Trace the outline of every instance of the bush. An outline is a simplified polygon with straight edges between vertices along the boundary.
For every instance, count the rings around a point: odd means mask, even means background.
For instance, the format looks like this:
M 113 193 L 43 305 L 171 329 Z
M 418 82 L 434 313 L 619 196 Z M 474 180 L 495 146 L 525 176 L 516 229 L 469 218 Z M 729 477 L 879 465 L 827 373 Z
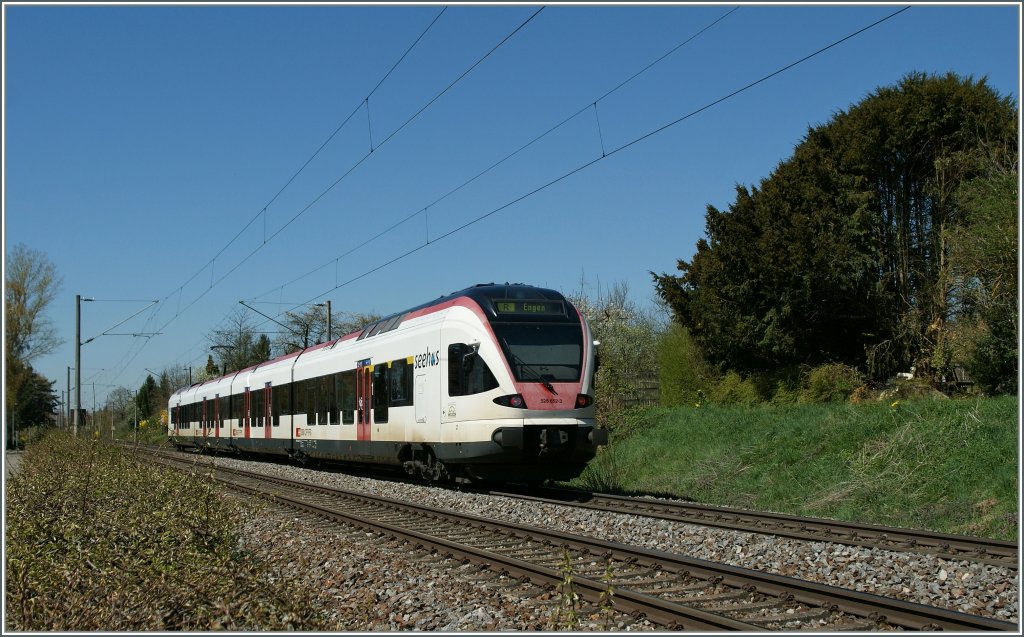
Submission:
M 608 291 L 607 295 L 600 295 L 596 298 L 589 297 L 582 291 L 568 297 L 589 323 L 595 340 L 601 342 L 598 351 L 600 363 L 595 380 L 596 415 L 598 422 L 610 429 L 615 429 L 624 416 L 624 412 L 643 395 L 642 387 L 649 381 L 657 378 L 659 322 L 653 315 L 638 308 L 628 298 L 628 288 L 623 284 L 618 284 Z
M 806 389 L 802 393 L 801 398 L 802 402 L 814 403 L 839 402 L 848 400 L 855 390 L 864 384 L 863 376 L 854 368 L 840 363 L 832 363 L 819 366 L 811 370 L 808 376 Z
M 990 395 L 1017 393 L 1018 357 L 1016 330 L 1016 315 L 1011 318 L 999 317 L 1003 320 L 994 321 L 991 327 L 983 332 L 978 339 L 967 365 L 970 372 L 982 390 Z M 1003 313 L 1009 315 L 1012 313 L 1008 311 Z
M 694 406 L 703 402 L 703 396 L 715 382 L 713 371 L 704 359 L 699 348 L 686 328 L 674 322 L 668 330 L 661 335 L 658 342 L 658 353 L 660 372 L 660 404 L 667 407 L 678 406 Z
M 761 397 L 753 381 L 749 379 L 743 379 L 737 372 L 729 372 L 717 383 L 712 392 L 711 401 L 718 404 L 733 404 L 749 406 L 761 403 Z
M 239 549 L 237 530 L 242 511 L 238 505 L 216 494 L 211 475 L 191 475 L 133 460 L 130 452 L 98 441 L 80 439 L 55 432 L 27 449 L 18 471 L 7 484 L 7 574 L 6 603 L 7 629 L 18 631 L 92 631 L 321 630 L 329 628 L 290 586 L 266 560 Z

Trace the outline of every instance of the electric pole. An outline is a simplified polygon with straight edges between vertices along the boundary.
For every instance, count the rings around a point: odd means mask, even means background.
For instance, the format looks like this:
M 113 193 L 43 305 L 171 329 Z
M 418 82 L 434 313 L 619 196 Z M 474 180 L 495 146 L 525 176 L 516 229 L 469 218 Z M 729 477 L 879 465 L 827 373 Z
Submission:
M 76 311 L 75 364 L 76 381 L 75 392 L 75 410 L 73 416 L 73 435 L 77 437 L 79 423 L 81 404 L 81 394 L 80 390 L 81 382 L 81 366 L 80 362 L 81 344 L 81 324 L 80 315 L 81 295 L 76 295 Z

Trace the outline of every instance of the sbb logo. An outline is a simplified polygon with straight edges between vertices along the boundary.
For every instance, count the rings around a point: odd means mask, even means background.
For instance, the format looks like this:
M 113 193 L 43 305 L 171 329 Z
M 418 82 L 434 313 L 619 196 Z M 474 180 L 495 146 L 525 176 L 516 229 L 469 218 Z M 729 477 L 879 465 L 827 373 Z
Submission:
M 426 353 L 417 355 L 414 358 L 414 368 L 424 368 L 430 366 L 434 366 L 439 364 L 439 352 L 430 352 L 429 347 Z

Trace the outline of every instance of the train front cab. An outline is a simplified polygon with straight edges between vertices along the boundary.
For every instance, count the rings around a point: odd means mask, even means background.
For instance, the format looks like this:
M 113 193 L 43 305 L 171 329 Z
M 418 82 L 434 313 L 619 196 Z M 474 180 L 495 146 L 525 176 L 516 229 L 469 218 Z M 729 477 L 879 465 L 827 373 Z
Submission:
M 547 313 L 517 314 L 524 305 L 484 298 L 477 300 L 477 306 L 454 307 L 448 312 L 442 332 L 441 381 L 442 418 L 441 443 L 435 451 L 439 459 L 472 479 L 535 483 L 548 479 L 567 480 L 578 476 L 595 454 L 597 446 L 607 444 L 607 430 L 597 429 L 591 392 L 594 367 L 593 344 L 590 329 L 571 305 L 560 298 L 549 303 Z

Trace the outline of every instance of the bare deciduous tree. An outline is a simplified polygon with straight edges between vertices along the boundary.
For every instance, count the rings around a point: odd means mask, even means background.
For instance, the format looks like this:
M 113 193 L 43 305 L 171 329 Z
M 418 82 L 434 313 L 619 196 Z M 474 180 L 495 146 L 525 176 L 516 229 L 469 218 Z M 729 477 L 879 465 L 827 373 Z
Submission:
M 6 397 L 9 406 L 18 402 L 19 392 L 33 376 L 32 361 L 53 351 L 62 343 L 53 324 L 45 314 L 48 307 L 56 297 L 62 282 L 53 265 L 43 253 L 18 243 L 6 254 L 5 293 L 5 329 Z
M 269 359 L 271 354 L 269 338 L 265 334 L 257 332 L 257 321 L 247 310 L 236 308 L 219 327 L 210 332 L 207 337 L 214 352 L 215 359 L 219 362 L 221 369 L 230 372 L 241 370 Z
M 27 365 L 37 358 L 52 352 L 62 343 L 55 328 L 45 312 L 58 293 L 62 282 L 54 266 L 42 252 L 18 244 L 7 254 L 6 263 L 5 298 L 5 335 L 8 354 Z
M 286 312 L 282 323 L 290 330 L 280 334 L 273 344 L 284 355 L 328 340 L 325 306 L 314 305 L 309 307 L 304 313 Z M 380 319 L 381 316 L 373 313 L 367 314 L 343 312 L 342 313 L 332 312 L 332 337 L 335 338 L 359 329 Z

